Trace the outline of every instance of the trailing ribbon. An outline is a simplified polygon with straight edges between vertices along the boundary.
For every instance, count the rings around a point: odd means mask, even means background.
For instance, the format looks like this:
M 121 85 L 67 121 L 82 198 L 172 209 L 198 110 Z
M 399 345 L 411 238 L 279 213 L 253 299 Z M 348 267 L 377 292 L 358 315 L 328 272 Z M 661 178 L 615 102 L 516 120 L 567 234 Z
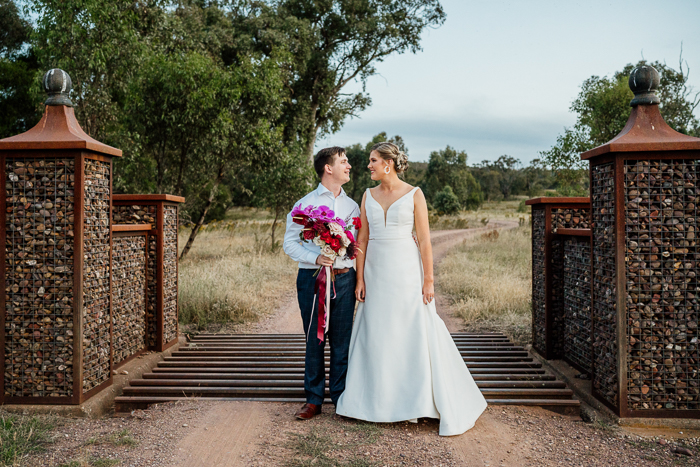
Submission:
M 333 283 L 333 276 L 331 267 L 321 267 L 315 283 L 315 294 L 318 298 L 318 316 L 317 337 L 321 342 L 325 342 L 325 335 L 328 331 L 330 318 L 330 312 L 331 288 L 328 283 L 329 279 Z M 335 297 L 335 284 L 332 284 L 334 291 L 334 299 Z

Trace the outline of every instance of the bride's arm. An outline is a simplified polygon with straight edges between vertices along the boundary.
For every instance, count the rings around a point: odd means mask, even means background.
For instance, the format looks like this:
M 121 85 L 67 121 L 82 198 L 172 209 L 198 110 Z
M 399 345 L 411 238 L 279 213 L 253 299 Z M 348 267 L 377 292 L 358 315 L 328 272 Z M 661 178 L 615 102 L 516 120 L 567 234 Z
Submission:
M 361 202 L 361 211 L 360 215 L 361 221 L 361 227 L 357 235 L 357 241 L 359 249 L 356 259 L 356 276 L 357 280 L 356 285 L 356 299 L 364 303 L 365 295 L 364 270 L 365 254 L 369 238 L 369 227 L 365 209 L 366 191 Z
M 419 188 L 414 195 L 414 205 L 415 227 L 423 265 L 424 281 L 422 290 L 424 303 L 426 304 L 433 300 L 434 296 L 434 286 L 433 263 L 432 244 L 431 246 L 427 204 L 423 193 Z

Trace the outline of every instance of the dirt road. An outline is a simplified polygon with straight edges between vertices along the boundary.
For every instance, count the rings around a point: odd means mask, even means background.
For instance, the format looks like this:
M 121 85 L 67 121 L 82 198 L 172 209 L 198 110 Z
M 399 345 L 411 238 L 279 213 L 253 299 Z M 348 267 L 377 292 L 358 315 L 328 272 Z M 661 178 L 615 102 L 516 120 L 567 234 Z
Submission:
M 190 432 L 178 445 L 177 450 L 182 459 L 178 466 L 183 467 L 208 466 L 251 466 L 252 452 L 259 450 L 260 436 L 264 434 L 264 439 L 269 440 L 272 427 L 278 427 L 282 417 L 283 425 L 288 425 L 296 405 L 249 402 L 222 402 L 213 404 L 209 411 L 205 412 L 196 429 Z M 472 461 L 485 450 L 493 454 L 493 462 L 499 457 L 504 459 L 517 457 L 516 450 L 512 449 L 513 454 L 501 453 L 501 449 L 512 441 L 508 429 L 487 413 L 482 417 L 477 425 L 469 434 L 443 441 L 453 452 L 453 456 L 461 462 Z M 296 297 L 292 291 L 276 312 L 263 321 L 253 325 L 246 332 L 280 334 L 301 332 L 302 325 Z M 485 227 L 472 229 L 431 232 L 434 261 L 436 269 L 449 250 L 466 239 L 496 229 L 517 227 L 517 222 L 494 222 Z M 447 298 L 436 295 L 438 312 L 451 332 L 461 331 L 461 319 L 450 314 Z M 435 433 L 429 430 L 422 430 L 421 436 L 432 437 Z M 479 465 L 468 463 L 459 463 L 455 465 Z M 298 424 L 294 420 L 290 429 Z M 480 439 L 478 444 L 473 439 Z

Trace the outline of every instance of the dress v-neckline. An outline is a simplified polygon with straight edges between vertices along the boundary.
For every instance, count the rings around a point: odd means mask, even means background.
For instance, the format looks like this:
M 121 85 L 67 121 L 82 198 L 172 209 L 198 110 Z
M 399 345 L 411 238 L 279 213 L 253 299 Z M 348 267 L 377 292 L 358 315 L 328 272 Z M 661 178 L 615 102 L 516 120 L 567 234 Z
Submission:
M 399 201 L 414 191 L 417 187 L 413 187 L 411 190 L 398 198 L 393 202 L 392 202 L 386 210 L 384 208 L 374 197 L 371 192 L 371 189 L 368 188 L 367 190 L 371 198 L 379 205 L 383 212 L 384 216 L 384 219 L 385 229 L 387 224 L 387 219 L 388 213 L 392 206 L 393 206 Z

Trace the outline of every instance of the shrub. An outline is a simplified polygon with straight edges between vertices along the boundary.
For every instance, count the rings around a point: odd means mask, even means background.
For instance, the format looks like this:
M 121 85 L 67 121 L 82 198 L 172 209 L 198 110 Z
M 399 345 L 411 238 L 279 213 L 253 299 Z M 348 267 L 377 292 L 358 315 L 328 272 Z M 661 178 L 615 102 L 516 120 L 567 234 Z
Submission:
M 460 209 L 460 204 L 459 200 L 449 185 L 446 185 L 444 189 L 436 194 L 434 201 L 434 205 L 437 211 L 448 215 L 457 213 Z

